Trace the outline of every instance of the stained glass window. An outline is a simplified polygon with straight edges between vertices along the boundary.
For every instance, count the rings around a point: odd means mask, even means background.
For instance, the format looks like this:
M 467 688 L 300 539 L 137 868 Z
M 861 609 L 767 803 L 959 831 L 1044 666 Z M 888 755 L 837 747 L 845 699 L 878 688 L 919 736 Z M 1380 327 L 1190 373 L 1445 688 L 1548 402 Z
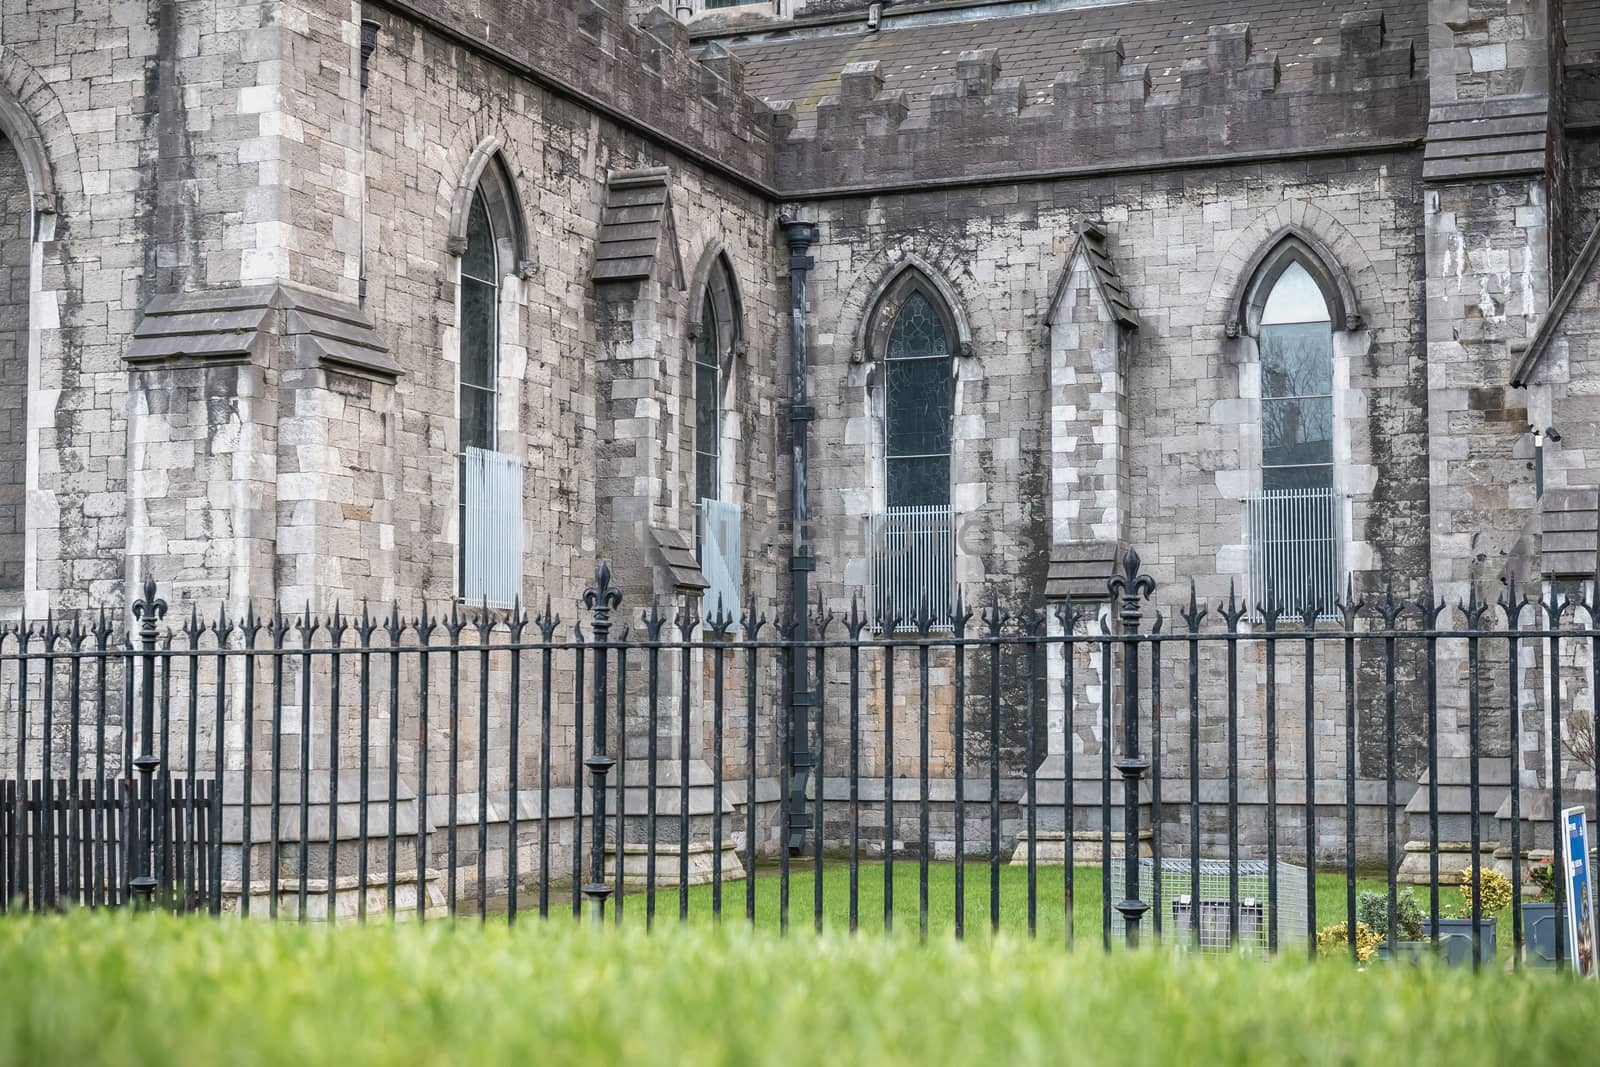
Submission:
M 1300 262 L 1291 263 L 1278 278 L 1264 308 L 1259 339 L 1261 366 L 1261 409 L 1263 489 L 1272 490 L 1332 488 L 1333 480 L 1332 329 L 1328 307 L 1313 279 Z
M 460 450 L 458 457 L 461 588 L 466 589 L 466 562 L 469 551 L 467 484 L 467 449 L 472 448 L 494 451 L 496 446 L 498 310 L 499 282 L 494 230 L 482 191 L 475 192 L 467 221 L 467 247 L 460 261 L 460 327 L 459 412 Z
M 721 343 L 714 301 L 708 291 L 701 313 L 702 328 L 694 352 L 695 456 L 695 502 L 719 498 L 720 417 L 721 369 L 719 356 Z
M 952 355 L 944 319 L 923 292 L 914 290 L 901 306 L 889 336 L 884 364 L 885 391 L 887 503 L 889 507 L 949 505 L 950 487 Z

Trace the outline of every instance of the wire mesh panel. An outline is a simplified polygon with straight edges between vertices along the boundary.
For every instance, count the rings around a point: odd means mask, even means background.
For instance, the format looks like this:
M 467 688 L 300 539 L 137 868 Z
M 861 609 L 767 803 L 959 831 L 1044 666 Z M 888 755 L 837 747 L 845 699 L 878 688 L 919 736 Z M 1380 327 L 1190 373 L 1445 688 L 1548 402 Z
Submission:
M 465 508 L 463 596 L 469 604 L 508 608 L 521 596 L 523 543 L 522 534 L 523 464 L 515 456 L 468 447 L 465 462 Z
M 955 541 L 951 509 L 947 506 L 906 506 L 889 508 L 882 514 L 869 517 L 868 535 L 872 553 L 874 586 L 879 619 L 899 619 L 899 629 L 915 629 L 915 620 L 924 606 L 933 617 L 943 618 L 954 600 L 955 570 Z
M 1193 881 L 1194 863 L 1189 857 L 1168 857 L 1161 861 L 1159 897 L 1154 883 L 1156 868 L 1152 858 L 1140 859 L 1140 900 L 1162 908 L 1162 931 L 1169 941 L 1185 947 L 1193 945 L 1193 925 L 1198 919 L 1201 951 L 1227 951 L 1230 939 L 1230 864 L 1227 860 L 1200 859 L 1198 892 Z M 1265 952 L 1269 949 L 1271 888 L 1269 873 L 1274 867 L 1266 861 L 1252 860 L 1238 863 L 1238 947 Z M 1277 863 L 1277 944 L 1304 943 L 1306 924 L 1306 868 L 1282 861 Z M 1123 886 L 1123 859 L 1112 859 L 1112 885 Z M 1147 915 L 1143 923 L 1147 930 L 1152 922 Z
M 1335 605 L 1344 592 L 1339 532 L 1339 498 L 1331 488 L 1268 490 L 1247 499 L 1250 546 L 1251 609 L 1268 602 L 1269 595 L 1293 612 L 1302 604 L 1319 604 L 1321 618 L 1336 617 Z
M 702 597 L 702 613 L 707 622 L 716 619 L 719 613 L 725 615 L 731 625 L 738 626 L 741 621 L 741 511 L 737 503 L 707 498 L 700 501 L 701 523 L 700 560 L 707 587 Z

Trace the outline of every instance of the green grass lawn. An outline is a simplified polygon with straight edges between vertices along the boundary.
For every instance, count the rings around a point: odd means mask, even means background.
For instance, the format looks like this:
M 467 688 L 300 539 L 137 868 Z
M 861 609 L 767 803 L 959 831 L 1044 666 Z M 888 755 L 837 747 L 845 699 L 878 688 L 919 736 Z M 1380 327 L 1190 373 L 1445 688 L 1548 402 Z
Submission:
M 1600 987 L 1560 976 L 1403 967 L 1355 968 L 1341 961 L 1081 952 L 1007 936 L 993 943 L 807 935 L 784 938 L 737 924 L 614 930 L 562 919 L 327 927 L 81 912 L 63 917 L 0 920 L 0 1063 L 124 1067 L 221 1064 L 231 1067 L 404 1064 L 876 1065 L 1185 1064 L 1586 1062 L 1600 1039 Z
M 1099 867 L 1077 867 L 1074 871 L 1072 922 L 1075 945 L 1092 947 L 1101 944 L 1103 927 L 1102 878 Z M 1063 867 L 1040 866 L 1037 871 L 1036 937 L 1043 942 L 1065 944 L 1067 931 Z M 919 869 L 915 859 L 895 861 L 891 926 L 896 934 L 918 935 L 920 922 Z M 986 861 L 965 864 L 965 937 L 986 939 L 991 932 L 990 871 Z M 931 936 L 953 933 L 955 924 L 955 863 L 929 863 L 928 926 Z M 1000 869 L 1000 931 L 1026 937 L 1028 931 L 1027 868 L 1002 865 Z M 848 931 L 850 891 L 848 865 L 832 859 L 823 860 L 823 929 Z M 857 912 L 859 931 L 876 934 L 884 930 L 884 864 L 879 861 L 860 865 Z M 789 928 L 811 930 L 814 922 L 815 866 L 809 858 L 790 867 Z M 1346 920 L 1346 880 L 1343 873 L 1317 873 L 1316 920 L 1319 927 Z M 756 926 L 777 930 L 781 915 L 781 879 L 779 869 L 762 866 L 756 876 Z M 745 922 L 746 883 L 733 881 L 722 886 L 722 914 L 725 922 Z M 709 921 L 715 909 L 711 885 L 691 887 L 687 895 L 690 921 Z M 658 921 L 677 921 L 680 894 L 674 889 L 657 889 L 656 912 Z M 1512 933 L 1509 908 L 1498 915 L 1500 958 L 1510 959 Z M 624 920 L 630 922 L 643 917 L 646 900 L 642 891 L 630 893 L 624 902 Z M 1383 877 L 1357 877 L 1357 890 L 1387 891 Z M 1454 887 L 1441 887 L 1441 916 L 1461 899 Z M 1122 944 L 1124 926 L 1120 914 L 1111 910 L 1113 944 Z M 1399 892 L 1414 892 L 1425 914 L 1429 906 L 1426 887 L 1401 886 Z M 1305 945 L 1290 940 L 1290 931 L 1280 925 L 1280 946 Z M 1120 886 L 1113 886 L 1112 901 L 1121 899 Z M 1165 919 L 1170 920 L 1171 902 L 1164 903 Z M 1290 888 L 1286 883 L 1280 891 L 1287 902 Z

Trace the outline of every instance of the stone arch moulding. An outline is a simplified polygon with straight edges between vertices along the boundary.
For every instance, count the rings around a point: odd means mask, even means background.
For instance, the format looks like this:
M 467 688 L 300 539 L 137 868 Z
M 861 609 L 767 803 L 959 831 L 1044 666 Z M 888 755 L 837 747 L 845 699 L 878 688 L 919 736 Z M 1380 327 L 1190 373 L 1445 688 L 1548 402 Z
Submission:
M 935 305 L 946 317 L 949 334 L 955 338 L 955 356 L 966 357 L 974 354 L 971 329 L 960 297 L 940 271 L 914 253 L 903 257 L 888 270 L 869 294 L 856 332 L 851 361 L 876 363 L 881 357 L 894 316 L 881 313 L 891 304 L 896 304 L 913 289 L 927 287 L 936 298 Z
M 536 268 L 529 239 L 529 226 L 522 198 L 504 155 L 504 141 L 492 134 L 482 139 L 470 153 L 460 180 L 452 196 L 446 249 L 454 257 L 466 252 L 468 219 L 474 195 L 481 185 L 492 212 L 498 217 L 510 220 L 512 225 L 513 263 L 501 266 L 504 273 L 514 273 L 525 279 L 532 276 Z
M 78 169 L 75 148 L 63 108 L 55 94 L 34 69 L 13 52 L 0 46 L 0 132 L 14 145 L 27 177 L 34 209 L 33 234 L 35 241 L 50 236 L 40 224 L 41 217 L 54 216 L 62 212 L 62 191 L 71 192 Z M 47 139 L 43 131 L 51 131 Z
M 1290 224 L 1280 228 L 1261 243 L 1239 272 L 1229 304 L 1225 330 L 1230 339 L 1254 332 L 1267 296 L 1283 271 L 1296 262 L 1305 268 L 1320 290 L 1328 307 L 1335 331 L 1352 331 L 1364 328 L 1365 322 L 1358 303 L 1355 290 L 1338 259 L 1318 237 L 1299 225 Z
M 705 295 L 709 292 L 720 323 L 729 328 L 729 353 L 741 357 L 747 350 L 746 329 L 742 296 L 736 270 L 723 242 L 719 239 L 712 239 L 704 250 L 693 273 L 689 290 L 687 336 L 690 341 L 698 340 L 703 328 L 701 317 Z

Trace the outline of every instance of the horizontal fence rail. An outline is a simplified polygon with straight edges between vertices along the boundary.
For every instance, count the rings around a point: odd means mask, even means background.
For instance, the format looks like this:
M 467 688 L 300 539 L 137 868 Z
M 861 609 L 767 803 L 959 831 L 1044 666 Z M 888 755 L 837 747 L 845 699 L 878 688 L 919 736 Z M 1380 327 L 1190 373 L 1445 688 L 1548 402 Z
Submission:
M 172 614 L 148 582 L 125 628 L 101 613 L 10 624 L 0 629 L 0 898 L 10 910 L 134 906 L 309 919 L 561 912 L 653 924 L 663 901 L 762 922 L 772 891 L 781 928 L 797 910 L 822 927 L 895 921 L 897 873 L 915 869 L 919 934 L 939 923 L 967 935 L 969 903 L 998 931 L 1008 888 L 1017 894 L 1019 928 L 1077 941 L 1083 901 L 1099 900 L 1095 941 L 1315 952 L 1326 925 L 1357 954 L 1358 883 L 1370 878 L 1386 909 L 1376 934 L 1399 943 L 1399 895 L 1416 883 L 1431 930 L 1444 931 L 1456 878 L 1466 881 L 1472 962 L 1490 960 L 1480 889 L 1498 845 L 1512 888 L 1512 959 L 1524 959 L 1523 889 L 1556 837 L 1548 812 L 1599 803 L 1593 767 L 1600 651 L 1593 583 L 1456 603 L 1345 591 L 1332 607 L 1223 599 L 1163 598 L 1131 550 L 1101 599 L 1006 610 L 919 607 L 908 622 L 868 617 L 858 600 L 815 612 L 802 642 L 793 616 L 744 606 L 738 626 L 723 612 L 704 623 L 701 605 L 629 605 L 604 563 L 571 622 L 551 609 L 343 612 Z M 809 656 L 819 697 L 806 740 L 821 762 L 808 794 L 792 800 L 791 665 Z M 795 803 L 812 808 L 803 849 L 783 847 Z M 952 863 L 953 898 L 935 891 Z

